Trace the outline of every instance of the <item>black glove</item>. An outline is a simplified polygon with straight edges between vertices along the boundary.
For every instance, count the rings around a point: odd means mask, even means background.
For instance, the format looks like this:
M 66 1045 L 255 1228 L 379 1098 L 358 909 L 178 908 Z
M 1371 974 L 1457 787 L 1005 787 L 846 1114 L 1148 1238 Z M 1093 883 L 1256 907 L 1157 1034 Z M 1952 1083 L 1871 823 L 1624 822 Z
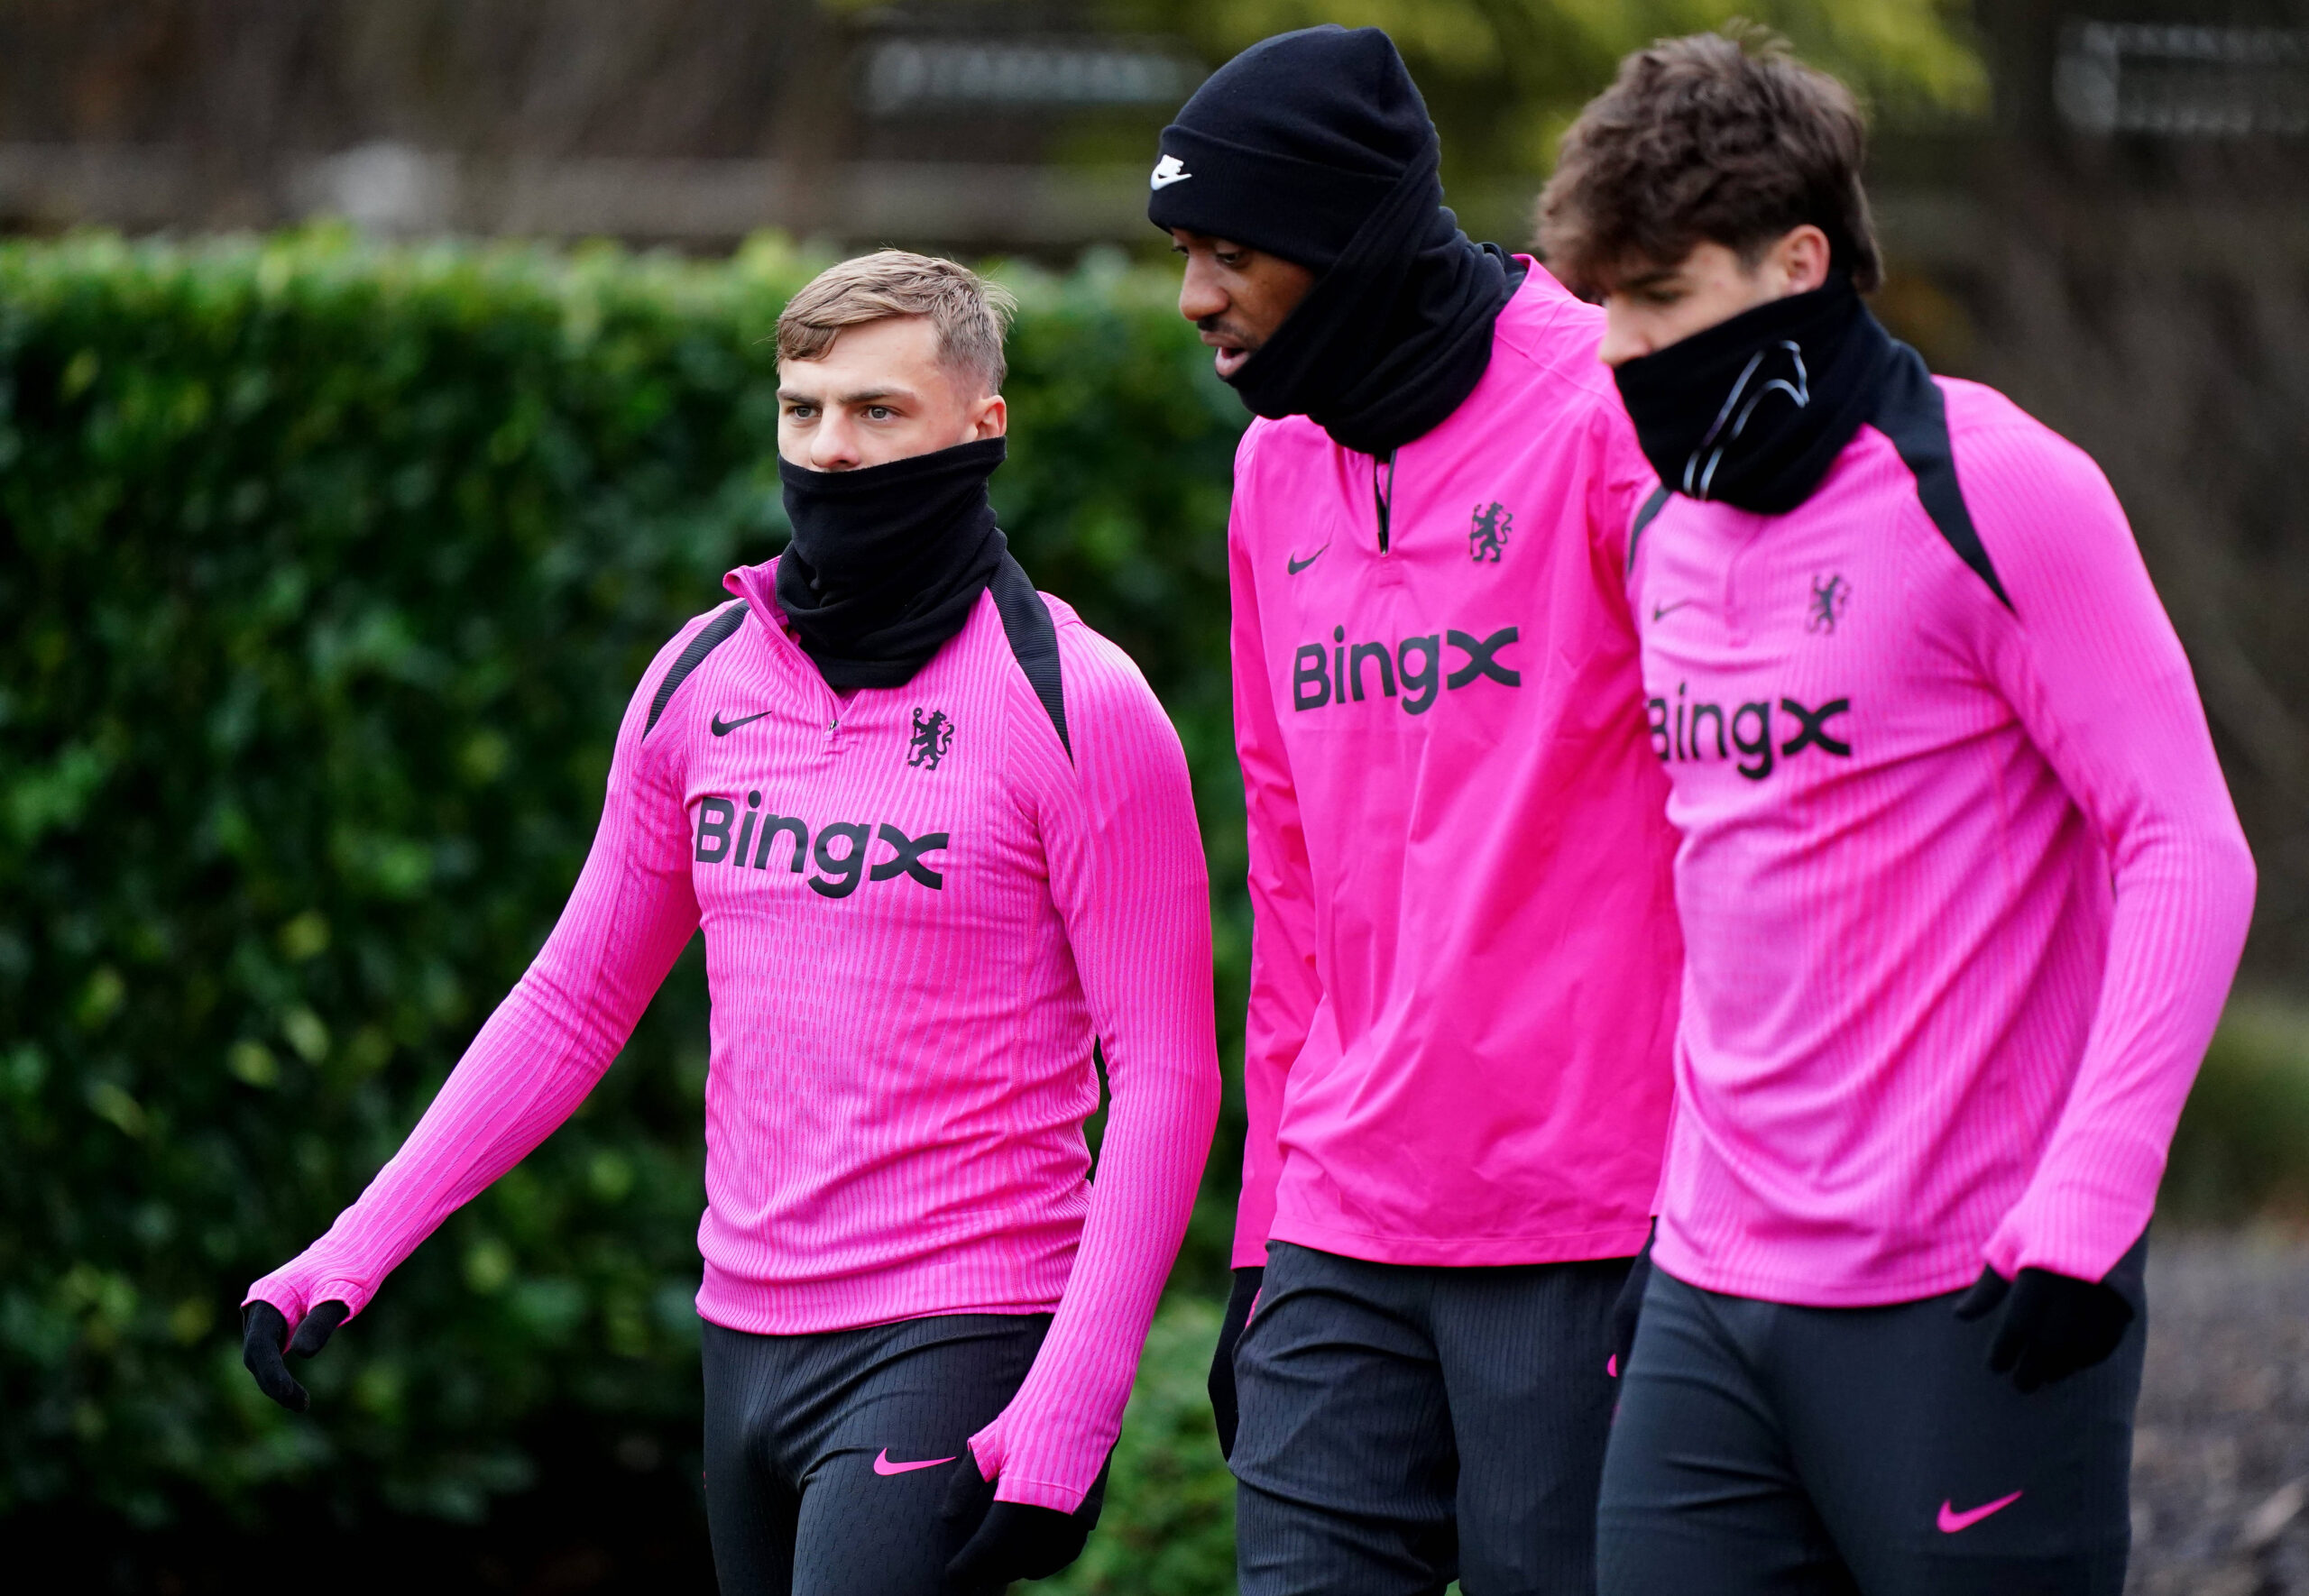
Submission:
M 2136 1251 L 2103 1281 L 2085 1280 L 2028 1266 L 2010 1282 L 1988 1267 L 1955 1308 L 1958 1319 L 1974 1322 L 2004 1307 L 1990 1353 L 1989 1364 L 1993 1373 L 2011 1375 L 2016 1388 L 2025 1394 L 2101 1362 L 2113 1353 L 2138 1314 L 2139 1268 Z
M 1642 1307 L 1651 1269 L 1651 1251 L 1656 1234 L 1656 1219 L 1642 1251 L 1636 1255 L 1611 1311 L 1607 1372 L 1616 1379 L 1626 1373 L 1640 1320 Z
M 1264 1281 L 1263 1266 L 1237 1268 L 1209 1375 L 1208 1388 L 1223 1460 L 1231 1458 L 1237 1431 L 1239 1413 L 1233 1360 L 1236 1348 Z
M 286 1317 L 271 1303 L 260 1300 L 251 1304 L 244 1313 L 244 1362 L 266 1396 L 295 1412 L 306 1412 L 309 1406 L 309 1392 L 289 1372 L 282 1352 L 307 1359 L 317 1354 L 352 1311 L 344 1301 L 331 1299 L 316 1306 L 300 1323 L 292 1340 L 288 1335 Z
M 992 1596 L 1015 1581 L 1044 1579 L 1072 1564 L 1081 1554 L 1102 1509 L 1106 1475 L 1104 1469 L 1076 1512 L 1069 1514 L 1035 1505 L 993 1501 L 996 1484 L 984 1478 L 967 1447 L 955 1468 L 942 1515 L 957 1537 L 975 1524 L 975 1530 L 946 1566 L 950 1596 Z

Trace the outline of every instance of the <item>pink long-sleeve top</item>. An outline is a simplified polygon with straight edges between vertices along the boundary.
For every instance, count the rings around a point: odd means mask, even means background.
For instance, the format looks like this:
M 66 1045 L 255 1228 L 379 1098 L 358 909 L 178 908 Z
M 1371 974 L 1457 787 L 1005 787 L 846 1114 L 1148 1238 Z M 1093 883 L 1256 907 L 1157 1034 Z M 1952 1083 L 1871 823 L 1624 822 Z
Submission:
M 2187 665 L 2107 481 L 2088 457 L 1990 389 L 1926 378 L 1919 363 L 1895 425 L 1916 464 L 1878 425 L 1863 427 L 1806 504 L 1778 518 L 1674 496 L 1635 539 L 1631 569 L 1654 750 L 1670 777 L 1687 960 L 1674 1120 L 1654 1258 L 1674 1276 L 1713 1290 L 1799 1305 L 1848 1307 L 1916 1299 L 2027 1266 L 2099 1280 L 2147 1226 L 2173 1129 L 2233 975 L 2251 909 L 2254 873 Z
M 1457 413 L 1384 462 L 1344 449 L 1304 417 L 1253 424 L 1239 448 L 1229 541 L 1237 743 L 1246 785 L 1254 932 L 1245 1068 L 1248 1125 L 1234 1261 L 1262 1263 L 1270 1238 L 1380 1263 L 1473 1266 L 1554 1262 L 1633 1254 L 1644 1244 L 1664 1138 L 1680 960 L 1663 778 L 1645 740 L 1636 638 L 1624 592 L 1625 528 L 1649 474 L 1596 351 L 1603 316 L 1532 263 L 1495 324 L 1489 368 Z
M 782 1335 L 833 1331 L 935 1314 L 1055 1312 L 1052 1329 L 1017 1398 L 971 1444 L 1002 1500 L 1073 1510 L 1112 1447 L 1148 1323 L 1186 1227 L 1219 1104 L 1207 877 L 1182 745 L 1129 658 L 1052 599 L 1072 756 L 1013 654 L 990 592 L 955 637 L 906 686 L 838 697 L 779 623 L 773 563 L 732 573 L 726 585 L 746 603 L 696 618 L 660 652 L 634 696 L 618 736 L 600 831 L 568 904 L 533 965 L 487 1023 L 402 1148 L 320 1241 L 250 1289 L 295 1321 L 332 1298 L 359 1312 L 419 1242 L 559 1126 L 608 1067 L 678 953 L 702 926 L 712 1001 L 701 1316 L 740 1332 Z M 1103 1055 L 1112 1101 L 1094 1183 L 1081 1125 L 1099 1099 L 1093 1042 Z M 663 695 L 676 662 L 734 619 L 736 628 Z

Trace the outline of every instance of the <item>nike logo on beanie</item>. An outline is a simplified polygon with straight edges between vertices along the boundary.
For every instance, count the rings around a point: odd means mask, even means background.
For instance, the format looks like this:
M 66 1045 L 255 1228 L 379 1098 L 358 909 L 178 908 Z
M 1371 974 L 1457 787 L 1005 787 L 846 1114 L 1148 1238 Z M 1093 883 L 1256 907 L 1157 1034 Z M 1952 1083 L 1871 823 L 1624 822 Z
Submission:
M 1381 30 L 1326 24 L 1261 40 L 1210 75 L 1160 133 L 1149 183 L 1148 219 L 1157 229 L 1187 231 L 1279 256 L 1320 275 L 1335 265 L 1361 225 L 1396 189 L 1403 174 L 1426 158 L 1436 135 L 1421 96 L 1394 45 Z

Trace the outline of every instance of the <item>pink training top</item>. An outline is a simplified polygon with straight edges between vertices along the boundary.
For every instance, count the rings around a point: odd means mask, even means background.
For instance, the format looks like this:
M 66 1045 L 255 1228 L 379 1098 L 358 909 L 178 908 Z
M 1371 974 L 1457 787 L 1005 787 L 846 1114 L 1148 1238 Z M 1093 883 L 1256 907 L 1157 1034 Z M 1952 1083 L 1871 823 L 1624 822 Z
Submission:
M 1271 1237 L 1342 1255 L 1402 1264 L 1507 1265 L 1629 1255 L 1642 1246 L 1662 1149 L 1680 959 L 1662 775 L 1645 739 L 1636 644 L 1624 588 L 1624 529 L 1648 473 L 1596 353 L 1603 317 L 1535 265 L 1497 322 L 1488 371 L 1449 419 L 1394 454 L 1391 495 L 1384 463 L 1342 448 L 1305 418 L 1253 424 L 1238 451 L 1230 543 L 1237 739 L 1246 784 L 1255 932 L 1245 1066 L 1249 1123 L 1235 1263 L 1260 1263 Z
M 1676 876 L 1688 952 L 1675 1121 L 1655 1260 L 1674 1277 L 1721 1292 L 1799 1305 L 1847 1307 L 1916 1299 L 2030 1266 L 2096 1280 L 2139 1239 L 2149 1217 L 2171 1133 L 2241 952 L 2254 876 L 2185 661 L 2107 482 L 2089 458 L 1992 390 L 1927 377 L 1915 362 L 1907 401 L 1857 435 L 1804 506 L 1776 518 L 1674 496 L 1637 537 L 1632 564 L 1654 749 L 1674 784 L 1670 813 L 1682 836 Z
M 661 651 L 632 700 L 618 738 L 601 828 L 568 905 L 533 965 L 483 1029 L 404 1146 L 317 1243 L 250 1289 L 295 1321 L 330 1298 L 359 1310 L 418 1243 L 562 1124 L 612 1061 L 676 955 L 702 925 L 712 1000 L 702 1316 L 737 1331 L 780 1335 L 832 1331 L 936 1314 L 1057 1312 L 1021 1391 L 971 1445 L 1001 1499 L 1072 1511 L 1114 1444 L 1145 1333 L 1189 1218 L 1218 1109 L 1207 877 L 1182 746 L 1130 660 L 1053 599 L 1072 758 L 1013 655 L 990 592 L 959 634 L 906 686 L 839 699 L 778 624 L 773 561 L 728 578 L 751 610 L 652 713 L 670 666 L 729 608 L 693 621 Z M 1092 1041 L 1101 1045 L 1112 1097 L 1095 1186 L 1081 1127 L 1099 1100 Z

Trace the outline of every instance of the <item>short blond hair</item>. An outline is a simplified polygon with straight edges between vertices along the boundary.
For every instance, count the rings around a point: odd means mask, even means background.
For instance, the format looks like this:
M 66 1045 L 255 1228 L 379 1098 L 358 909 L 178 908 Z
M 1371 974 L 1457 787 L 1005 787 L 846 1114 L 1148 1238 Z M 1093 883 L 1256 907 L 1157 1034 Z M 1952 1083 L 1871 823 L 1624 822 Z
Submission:
M 936 329 L 941 360 L 956 372 L 979 380 L 985 393 L 998 393 L 1007 372 L 1003 344 L 1017 303 L 1009 292 L 955 261 L 897 250 L 885 250 L 830 266 L 793 297 L 777 319 L 776 338 L 780 361 L 810 361 L 823 358 L 842 329 L 894 316 L 922 316 Z

